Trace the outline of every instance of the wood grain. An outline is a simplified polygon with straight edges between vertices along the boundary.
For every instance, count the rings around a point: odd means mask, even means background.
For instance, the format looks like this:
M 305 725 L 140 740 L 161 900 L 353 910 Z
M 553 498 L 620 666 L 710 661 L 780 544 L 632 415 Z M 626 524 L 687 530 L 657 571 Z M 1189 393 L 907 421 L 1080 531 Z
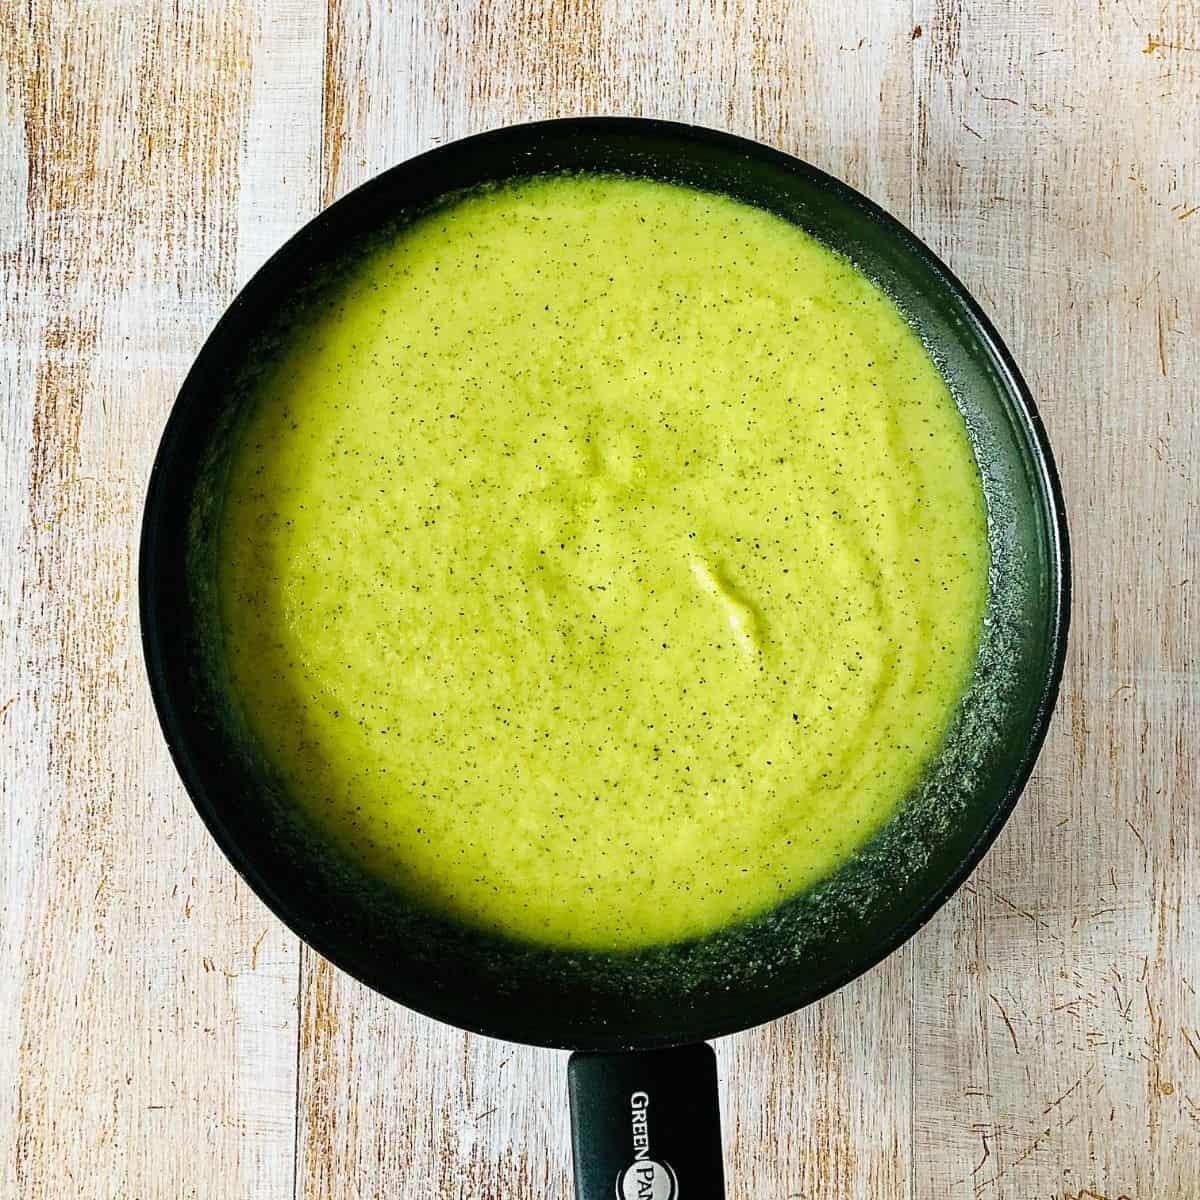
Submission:
M 1200 258 L 1200 11 L 1187 0 L 1086 0 L 1073 6 L 949 0 L 849 5 L 826 0 L 255 0 L 236 4 L 35 2 L 0 6 L 0 582 L 0 809 L 0 1197 L 565 1197 L 570 1193 L 563 1056 L 471 1037 L 383 1002 L 296 943 L 225 866 L 184 797 L 157 732 L 142 676 L 133 603 L 137 522 L 147 471 L 172 396 L 206 332 L 239 283 L 309 214 L 396 160 L 480 128 L 555 115 L 628 111 L 729 128 L 799 154 L 861 188 L 926 237 L 984 302 L 1027 372 L 1060 460 L 1077 553 L 1075 627 L 1061 711 L 1025 801 L 974 879 L 916 940 L 881 967 L 810 1010 L 719 1044 L 731 1196 L 1131 1200 L 1200 1194 L 1200 843 L 1192 820 L 1200 754 L 1200 495 L 1190 467 L 1200 451 Z
M 261 12 L 208 5 L 99 7 L 36 4 L 6 7 L 3 21 L 5 190 L 3 273 L 5 304 L 4 509 L 4 911 L 0 1194 L 24 1197 L 290 1196 L 293 1192 L 297 948 L 225 865 L 190 808 L 156 733 L 141 668 L 134 609 L 134 557 L 141 495 L 163 418 L 197 346 L 231 295 L 244 261 L 291 231 L 292 221 L 265 228 L 281 180 L 242 152 L 260 147 L 267 133 L 272 48 Z M 239 246 L 239 195 L 245 181 L 262 185 L 253 227 L 262 235 Z M 319 73 L 323 30 L 317 25 L 310 73 Z M 316 150 L 320 106 L 311 106 L 309 142 Z
M 1194 150 L 1195 76 L 1179 50 L 1145 53 L 1148 37 L 1186 44 L 1194 29 L 1194 6 L 1087 5 L 1049 20 L 1014 20 L 1007 5 L 919 5 L 927 35 L 915 44 L 918 86 L 915 224 L 984 300 L 1028 375 L 1060 460 L 1069 503 L 1076 559 L 1075 627 L 1062 710 L 1028 795 L 971 885 L 918 940 L 914 1072 L 925 1090 L 914 1133 L 916 1195 L 1185 1196 L 1200 1191 L 1200 1064 L 1187 1047 L 1198 1013 L 1200 863 L 1191 815 L 1197 788 L 1197 629 L 1193 603 L 1200 570 L 1197 490 L 1188 468 L 1200 447 L 1194 391 L 1200 226 L 1180 218 L 1200 189 Z

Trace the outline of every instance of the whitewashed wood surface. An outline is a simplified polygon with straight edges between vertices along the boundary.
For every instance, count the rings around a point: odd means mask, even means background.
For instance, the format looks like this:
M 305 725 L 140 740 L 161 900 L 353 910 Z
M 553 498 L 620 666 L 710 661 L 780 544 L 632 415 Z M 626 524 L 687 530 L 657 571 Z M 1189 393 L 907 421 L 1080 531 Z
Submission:
M 1074 633 L 1060 710 L 1031 787 L 1001 839 L 963 892 L 893 959 L 816 1007 L 719 1044 L 730 1196 L 795 1200 L 983 1197 L 987 1200 L 1186 1200 L 1200 1195 L 1200 496 L 1200 7 L 1191 0 L 515 0 L 244 0 L 240 1 L 0 0 L 0 788 L 0 1197 L 141 1199 L 562 1198 L 570 1192 L 564 1056 L 482 1040 L 412 1015 L 364 990 L 297 943 L 247 891 L 210 842 L 168 763 L 143 678 L 134 605 L 136 527 L 151 458 L 175 391 L 203 337 L 241 282 L 308 216 L 372 174 L 434 144 L 485 128 L 543 116 L 601 112 L 653 115 L 731 129 L 801 155 L 865 191 L 930 241 L 982 300 L 1027 372 L 1061 463 L 1076 549 Z

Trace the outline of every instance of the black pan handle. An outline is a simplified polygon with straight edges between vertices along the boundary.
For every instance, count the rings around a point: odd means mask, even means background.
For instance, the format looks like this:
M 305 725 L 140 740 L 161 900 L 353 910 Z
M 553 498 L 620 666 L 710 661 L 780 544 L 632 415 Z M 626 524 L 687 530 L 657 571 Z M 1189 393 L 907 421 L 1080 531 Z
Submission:
M 662 1050 L 619 1053 L 576 1053 L 571 1056 L 568 1069 L 576 1193 L 577 1200 L 724 1200 L 724 1185 L 715 1053 L 709 1045 L 702 1043 Z

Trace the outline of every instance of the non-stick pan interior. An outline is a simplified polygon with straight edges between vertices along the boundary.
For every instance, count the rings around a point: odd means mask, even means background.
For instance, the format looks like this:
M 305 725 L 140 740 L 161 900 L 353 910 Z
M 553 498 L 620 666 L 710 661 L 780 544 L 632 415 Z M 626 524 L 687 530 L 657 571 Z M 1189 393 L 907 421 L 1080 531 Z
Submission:
M 295 931 L 338 965 L 396 1000 L 450 1022 L 508 1039 L 585 1048 L 656 1045 L 707 1037 L 752 1025 L 812 1001 L 874 964 L 919 926 L 963 879 L 1003 824 L 1032 766 L 1056 692 L 1065 638 L 1067 572 L 1065 528 L 1052 462 L 1022 382 L 989 324 L 944 267 L 899 225 L 851 190 L 788 157 L 726 135 L 649 121 L 595 119 L 524 126 L 450 144 L 388 172 L 332 207 L 284 247 L 239 296 L 206 344 L 175 405 L 154 469 L 145 516 L 140 579 L 144 641 L 152 686 L 169 744 L 198 809 L 231 860 L 261 896 Z M 618 171 L 722 191 L 788 217 L 848 256 L 894 298 L 920 332 L 951 383 L 974 442 L 987 494 L 993 560 L 989 612 L 977 674 L 947 745 L 919 791 L 868 848 L 827 882 L 767 915 L 694 943 L 623 954 L 571 954 L 492 940 L 430 916 L 344 862 L 306 828 L 281 793 L 241 725 L 224 677 L 215 607 L 214 542 L 228 457 L 253 372 L 303 298 L 370 236 L 452 191 L 510 177 L 562 170 Z

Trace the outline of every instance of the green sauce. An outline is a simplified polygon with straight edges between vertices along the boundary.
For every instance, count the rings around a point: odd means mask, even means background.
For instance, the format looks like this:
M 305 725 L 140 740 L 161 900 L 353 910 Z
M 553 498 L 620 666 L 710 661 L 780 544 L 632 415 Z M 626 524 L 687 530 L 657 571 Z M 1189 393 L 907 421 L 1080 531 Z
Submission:
M 232 464 L 222 527 L 219 573 L 228 665 L 248 723 L 290 794 L 343 853 L 428 907 L 477 927 L 552 946 L 622 950 L 696 936 L 766 910 L 827 876 L 892 817 L 941 745 L 972 673 L 987 592 L 986 506 L 966 429 L 944 379 L 895 305 L 850 264 L 784 220 L 717 195 L 621 177 L 550 177 L 469 195 L 397 232 L 342 278 L 289 341 L 261 384 Z

